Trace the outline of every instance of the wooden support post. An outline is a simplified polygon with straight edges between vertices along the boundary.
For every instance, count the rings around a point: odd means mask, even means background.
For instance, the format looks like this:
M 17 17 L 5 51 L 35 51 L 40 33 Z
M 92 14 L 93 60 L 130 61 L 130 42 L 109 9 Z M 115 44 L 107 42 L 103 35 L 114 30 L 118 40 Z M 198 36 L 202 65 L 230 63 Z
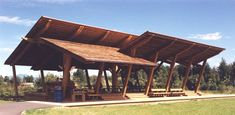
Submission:
M 148 95 L 150 90 L 151 90 L 151 86 L 153 79 L 155 68 L 156 67 L 150 67 L 150 71 L 148 73 L 148 80 L 146 85 L 145 94 L 146 95 Z M 157 63 L 157 59 L 158 59 L 159 52 L 155 52 L 157 53 L 155 54 L 153 62 L 156 63 Z
M 205 67 L 207 60 L 205 60 L 204 62 L 203 60 L 203 65 L 201 67 L 200 74 L 199 72 L 199 77 L 196 83 L 195 93 L 199 93 L 198 92 L 200 85 L 201 80 L 202 80 L 205 68 Z
M 110 88 L 108 78 L 106 70 L 104 70 L 104 74 L 106 85 L 108 92 L 110 92 Z
M 190 64 L 187 64 L 186 69 L 184 75 L 184 77 L 181 87 L 184 92 L 186 85 L 190 71 L 191 70 L 192 60 L 188 63 Z
M 132 67 L 134 65 L 129 65 L 128 68 L 127 77 L 126 75 L 125 84 L 124 85 L 122 95 L 123 93 L 123 97 L 125 97 L 127 89 L 128 85 L 127 87 L 128 83 L 129 79 L 130 79 Z
M 170 84 L 172 77 L 173 71 L 177 57 L 176 55 L 170 66 L 170 68 L 168 74 L 168 78 L 166 84 L 166 92 L 170 91 Z
M 90 82 L 89 74 L 87 69 L 85 69 L 86 79 L 88 87 L 88 89 L 92 89 Z
M 13 75 L 13 80 L 15 93 L 15 97 L 18 98 L 18 90 L 17 81 L 16 72 L 15 65 L 12 65 Z
M 126 95 L 127 88 L 128 86 L 128 82 L 130 78 L 133 65 L 131 64 L 132 65 L 128 65 L 127 75 L 125 79 L 125 83 L 123 87 L 123 91 L 122 92 L 124 98 Z M 130 53 L 130 55 L 134 57 L 136 52 L 136 49 L 132 49 Z
M 102 64 L 100 65 L 97 79 L 96 83 L 95 88 L 96 93 L 99 93 L 101 81 L 102 79 L 102 74 L 104 70 L 104 63 L 100 63 Z
M 152 81 L 153 81 L 154 71 L 154 67 L 152 67 L 151 66 L 150 71 L 148 75 L 148 79 L 145 92 L 145 95 L 148 95 L 150 90 Z
M 45 83 L 45 79 L 43 70 L 40 70 L 41 78 L 41 85 L 42 83 L 43 92 L 47 91 L 46 90 Z
M 70 79 L 70 75 L 71 63 L 71 56 L 68 54 L 64 54 L 63 57 L 63 86 L 62 84 L 63 90 L 63 95 L 65 98 L 67 90 L 67 85 Z

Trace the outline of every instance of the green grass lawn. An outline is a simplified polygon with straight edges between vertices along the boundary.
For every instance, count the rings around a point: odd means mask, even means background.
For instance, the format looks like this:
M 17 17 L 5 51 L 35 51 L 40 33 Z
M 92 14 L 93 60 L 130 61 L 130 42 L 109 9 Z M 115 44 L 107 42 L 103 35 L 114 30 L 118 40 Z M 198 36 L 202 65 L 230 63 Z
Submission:
M 211 100 L 189 101 L 185 102 L 169 103 L 157 104 L 133 105 L 113 106 L 91 107 L 59 107 L 43 109 L 33 110 L 26 111 L 25 115 L 158 115 L 156 114 L 163 115 L 215 115 L 235 115 L 235 98 L 231 98 L 229 99 L 215 99 Z
M 0 100 L 0 104 L 9 103 L 11 101 Z

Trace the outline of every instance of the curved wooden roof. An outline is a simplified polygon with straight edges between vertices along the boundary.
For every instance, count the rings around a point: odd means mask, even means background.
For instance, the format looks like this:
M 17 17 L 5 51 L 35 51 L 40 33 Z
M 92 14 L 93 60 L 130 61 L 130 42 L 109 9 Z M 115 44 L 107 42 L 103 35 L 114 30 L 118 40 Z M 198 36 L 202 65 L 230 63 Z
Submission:
M 5 62 L 5 64 L 14 65 L 23 65 L 32 66 L 32 69 L 41 69 L 56 70 L 60 70 L 60 66 L 59 68 L 58 65 L 62 65 L 62 55 L 61 51 L 54 48 L 47 44 L 47 43 L 53 44 L 57 47 L 61 47 L 68 52 L 74 55 L 76 52 L 69 51 L 68 47 L 66 47 L 70 45 L 60 45 L 64 42 L 74 44 L 81 47 L 81 44 L 86 44 L 94 47 L 98 45 L 103 48 L 105 47 L 111 49 L 115 49 L 115 51 L 107 50 L 111 54 L 107 55 L 104 55 L 103 59 L 106 59 L 106 62 L 111 61 L 116 57 L 109 57 L 113 54 L 123 55 L 122 56 L 123 59 L 121 63 L 147 65 L 153 65 L 148 61 L 154 56 L 157 51 L 159 51 L 159 60 L 167 63 L 171 62 L 173 57 L 177 55 L 177 62 L 181 64 L 186 64 L 193 56 L 193 64 L 196 64 L 217 54 L 225 49 L 208 45 L 185 40 L 173 37 L 151 32 L 146 32 L 139 36 L 135 35 L 101 28 L 60 20 L 47 17 L 41 17 L 25 37 L 30 40 L 22 40 L 18 46 Z M 74 65 L 90 66 L 87 68 L 94 68 L 97 64 L 84 63 L 78 62 L 74 60 Z M 136 56 L 134 56 L 138 58 L 131 58 L 128 53 L 132 48 L 136 48 Z M 87 59 L 91 61 L 91 57 L 87 57 L 83 56 L 86 52 L 80 53 L 76 57 L 82 56 L 83 59 Z M 46 45 L 40 43 L 40 38 L 46 38 Z M 92 48 L 94 49 L 93 53 L 98 55 L 96 51 L 98 49 Z M 99 59 L 95 58 L 99 60 L 94 60 L 92 61 L 103 62 Z M 58 44 L 55 43 L 55 40 L 59 40 Z M 139 62 L 133 61 L 135 59 L 139 60 Z M 130 58 L 132 61 L 128 62 Z M 140 60 L 138 59 L 143 58 Z

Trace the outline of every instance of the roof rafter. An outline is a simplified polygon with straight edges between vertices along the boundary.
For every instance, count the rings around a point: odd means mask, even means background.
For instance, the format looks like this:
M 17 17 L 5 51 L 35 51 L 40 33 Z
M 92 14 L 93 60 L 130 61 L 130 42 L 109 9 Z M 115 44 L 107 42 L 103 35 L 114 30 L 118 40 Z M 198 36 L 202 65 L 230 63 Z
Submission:
M 164 50 L 168 48 L 174 44 L 177 40 L 178 39 L 176 39 L 172 41 L 168 44 L 163 46 L 158 49 L 151 52 L 145 55 L 148 55 L 146 56 L 151 55 L 150 57 L 152 58 L 153 57 L 155 52 L 159 52 L 159 53 Z
M 76 38 L 74 37 L 76 37 L 80 34 L 81 34 L 83 30 L 85 27 L 85 26 L 80 25 L 77 29 L 69 38 L 71 40 Z
M 142 46 L 151 40 L 154 36 L 152 34 L 151 36 L 143 40 L 140 40 L 143 42 L 138 42 L 138 43 L 131 47 L 131 49 L 135 49 L 141 46 Z
M 203 54 L 208 51 L 211 47 L 209 45 L 208 48 L 203 51 L 199 53 L 197 53 L 192 56 L 190 56 L 179 61 L 184 61 L 185 59 L 185 61 L 193 59 L 192 60 L 196 59 L 194 58 Z
M 129 35 L 129 36 L 119 41 L 117 44 L 118 47 L 122 47 L 126 45 L 129 41 L 132 41 L 130 40 L 134 37 L 131 35 Z
M 194 46 L 195 46 L 196 43 L 194 43 L 187 48 L 183 50 L 181 50 L 172 56 L 173 55 L 169 55 L 162 58 L 167 59 L 177 56 L 176 55 L 178 56 L 184 53 L 189 50 Z
M 106 31 L 104 35 L 100 38 L 94 41 L 94 43 L 99 43 L 104 40 L 109 36 L 111 32 L 109 31 L 110 30 Z

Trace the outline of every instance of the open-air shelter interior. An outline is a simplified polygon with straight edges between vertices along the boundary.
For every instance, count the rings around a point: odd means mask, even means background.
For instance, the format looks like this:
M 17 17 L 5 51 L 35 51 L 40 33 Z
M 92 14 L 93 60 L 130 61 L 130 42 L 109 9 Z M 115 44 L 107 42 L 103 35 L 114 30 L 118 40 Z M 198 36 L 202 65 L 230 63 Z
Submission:
M 147 81 L 144 89 L 144 93 L 149 96 L 162 96 L 160 95 L 170 96 L 176 94 L 184 95 L 185 86 L 192 66 L 200 66 L 200 70 L 199 77 L 195 85 L 196 85 L 195 92 L 197 93 L 199 89 L 201 79 L 202 79 L 207 59 L 213 57 L 225 49 L 213 46 L 190 41 L 174 37 L 152 32 L 145 32 L 141 35 L 137 35 L 115 31 L 71 22 L 56 19 L 42 16 L 36 23 L 26 36 L 23 39 L 6 61 L 5 64 L 13 66 L 13 76 L 16 80 L 16 74 L 15 65 L 30 66 L 32 70 L 38 70 L 41 72 L 42 82 L 44 85 L 44 70 L 63 71 L 63 78 L 62 85 L 63 95 L 65 96 L 68 89 L 67 85 L 70 80 L 70 71 L 72 66 L 86 71 L 87 81 L 89 81 L 88 69 L 94 69 L 98 70 L 98 74 L 95 85 L 92 89 L 90 82 L 87 82 L 89 90 L 95 90 L 85 95 L 98 96 L 102 96 L 102 92 L 100 91 L 101 79 L 105 78 L 107 89 L 112 93 L 105 94 L 105 96 L 115 96 L 112 94 L 117 94 L 125 99 L 128 88 L 128 82 L 132 73 L 142 69 L 147 73 Z M 163 63 L 171 64 L 168 73 L 167 81 L 164 89 L 158 90 L 152 89 L 153 76 Z M 172 78 L 172 72 L 176 64 L 176 63 L 184 65 L 186 69 L 182 85 L 180 89 L 172 89 L 170 85 Z M 122 76 L 123 82 L 123 86 L 118 92 L 117 90 L 118 72 L 123 71 L 126 75 Z M 110 71 L 112 75 L 112 89 L 107 82 L 107 75 L 106 71 Z M 16 96 L 18 94 L 17 85 L 15 85 Z

